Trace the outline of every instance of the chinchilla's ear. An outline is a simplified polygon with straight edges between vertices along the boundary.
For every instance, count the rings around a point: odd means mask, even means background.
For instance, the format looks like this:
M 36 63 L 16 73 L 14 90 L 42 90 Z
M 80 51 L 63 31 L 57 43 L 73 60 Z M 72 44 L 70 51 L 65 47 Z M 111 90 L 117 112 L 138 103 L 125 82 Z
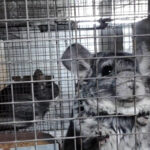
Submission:
M 44 79 L 44 75 L 42 71 L 40 69 L 36 69 L 34 73 L 33 78 L 35 80 L 40 80 Z
M 150 51 L 147 44 L 144 42 L 140 42 L 142 43 L 137 44 L 137 54 L 142 56 L 137 58 L 137 59 L 139 63 L 139 68 L 142 75 L 150 75 L 150 60 L 149 55 L 150 57 Z
M 71 44 L 65 51 L 62 56 L 62 60 L 63 60 L 62 62 L 65 67 L 70 71 L 74 73 L 74 74 L 79 76 L 80 78 L 84 78 L 89 70 L 90 70 L 90 59 L 92 56 L 92 54 L 84 47 L 80 44 L 76 43 L 72 44 Z

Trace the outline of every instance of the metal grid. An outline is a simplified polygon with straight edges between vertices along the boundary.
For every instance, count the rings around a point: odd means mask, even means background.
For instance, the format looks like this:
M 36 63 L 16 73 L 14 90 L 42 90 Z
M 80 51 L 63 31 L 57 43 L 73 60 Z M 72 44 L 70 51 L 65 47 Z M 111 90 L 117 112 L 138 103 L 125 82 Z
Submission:
M 149 76 L 149 42 L 150 31 L 149 24 L 149 9 L 150 2 L 146 0 L 59 0 L 0 0 L 0 46 L 0 85 L 1 92 L 0 107 L 0 146 L 6 144 L 14 143 L 13 148 L 18 149 L 20 143 L 26 141 L 27 143 L 33 140 L 33 149 L 40 149 L 38 141 L 48 141 L 54 150 L 58 149 L 58 142 L 63 147 L 64 139 L 72 139 L 77 143 L 79 137 L 81 142 L 85 135 L 74 135 L 67 138 L 66 133 L 71 120 L 79 120 L 80 117 L 75 110 L 76 102 L 82 100 L 82 81 L 87 79 L 82 79 L 72 71 L 68 71 L 64 66 L 62 62 L 71 60 L 61 58 L 69 45 L 73 43 L 80 43 L 85 47 L 93 54 L 100 52 L 126 52 L 134 54 L 132 58 L 137 58 L 140 64 L 141 76 Z M 28 106 L 31 110 L 32 117 L 28 120 L 28 110 L 19 109 L 19 113 L 27 113 L 26 117 L 18 120 L 16 112 L 17 108 L 17 103 L 20 108 Z M 43 99 L 39 98 L 36 94 L 42 92 L 43 87 L 47 89 L 47 84 L 51 84 L 51 88 L 48 93 L 46 92 Z M 80 60 L 99 59 L 99 55 L 94 58 L 81 58 L 80 56 L 76 58 L 80 63 Z M 116 133 L 116 149 L 119 150 L 119 133 Z M 34 76 L 36 69 L 40 69 L 42 76 Z M 146 89 L 149 93 L 149 78 L 145 82 Z M 17 127 L 24 123 L 31 124 L 24 127 Z M 74 143 L 73 150 L 79 150 L 78 146 Z M 45 111 L 41 117 L 39 110 L 44 109 Z M 6 136 L 6 140 L 1 140 L 2 135 Z M 79 148 L 83 150 L 89 150 L 81 146 L 83 142 Z M 3 90 L 9 91 L 3 95 L 2 94 Z M 19 89 L 23 90 L 21 94 L 18 93 Z M 24 139 L 19 137 L 26 134 Z M 6 128 L 9 123 L 12 127 Z M 88 80 L 93 80 L 93 78 L 88 77 Z M 2 98 L 8 96 L 8 100 Z M 136 134 L 134 131 L 135 140 L 136 142 Z M 41 87 L 40 91 L 35 90 Z M 42 107 L 45 101 L 46 106 Z M 84 117 L 85 121 L 89 116 Z M 74 59 L 70 61 L 75 63 Z M 50 99 L 47 95 L 51 95 Z M 27 100 L 24 100 L 24 95 Z M 74 111 L 74 116 L 71 115 Z M 138 149 L 136 144 L 135 149 Z M 9 110 L 7 106 L 11 107 Z

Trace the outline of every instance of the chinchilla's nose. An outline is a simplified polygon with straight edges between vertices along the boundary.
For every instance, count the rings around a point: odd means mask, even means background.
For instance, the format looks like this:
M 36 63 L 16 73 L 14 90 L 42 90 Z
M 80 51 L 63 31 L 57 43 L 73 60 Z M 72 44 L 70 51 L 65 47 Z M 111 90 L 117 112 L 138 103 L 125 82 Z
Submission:
M 139 87 L 139 85 L 134 81 L 130 81 L 132 82 L 129 82 L 127 86 L 128 86 L 129 89 L 133 90 L 137 90 Z
M 120 72 L 118 75 L 117 79 L 116 80 L 116 95 L 122 97 L 122 99 L 128 99 L 134 95 L 138 97 L 139 97 L 145 94 L 145 87 L 143 81 L 139 75 L 140 74 L 135 74 L 134 72 L 128 71 L 123 71 L 125 72 Z

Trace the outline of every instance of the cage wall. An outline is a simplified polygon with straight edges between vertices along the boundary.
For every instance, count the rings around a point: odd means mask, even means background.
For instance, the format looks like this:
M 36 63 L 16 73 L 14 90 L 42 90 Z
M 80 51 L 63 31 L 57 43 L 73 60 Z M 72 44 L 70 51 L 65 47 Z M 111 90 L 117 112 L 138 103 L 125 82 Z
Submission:
M 80 61 L 88 60 L 93 61 L 91 57 L 82 58 L 79 53 L 77 58 L 62 59 L 62 57 L 68 46 L 74 43 L 79 43 L 85 47 L 93 55 L 99 52 L 126 52 L 133 54 L 133 58 L 136 58 L 139 63 L 139 68 L 142 73 L 143 78 L 149 76 L 149 32 L 149 0 L 81 0 L 31 0 L 0 0 L 0 7 L 0 86 L 0 148 L 11 147 L 15 149 L 19 149 L 29 146 L 34 149 L 43 149 L 38 145 L 48 145 L 45 149 L 63 149 L 64 139 L 72 139 L 75 141 L 80 138 L 84 141 L 84 136 L 80 135 L 74 135 L 68 138 L 66 135 L 71 120 L 82 120 L 74 110 L 76 106 L 75 104 L 83 98 L 80 86 L 82 87 L 82 80 L 88 81 L 93 79 L 80 78 L 79 73 L 79 67 L 77 75 L 73 71 L 73 69 L 69 71 L 63 64 L 64 61 L 72 61 L 71 66 L 76 62 L 80 67 Z M 143 95 L 149 95 L 149 79 L 147 79 L 145 85 L 148 92 Z M 84 116 L 86 120 L 92 116 Z M 74 144 L 74 150 L 79 150 L 76 146 Z M 80 149 L 85 150 L 81 145 Z M 116 54 L 113 58 L 117 59 Z M 73 48 L 69 49 L 71 53 Z M 84 135 L 88 137 L 92 135 Z M 97 60 L 100 58 L 97 55 Z M 115 134 L 118 138 L 118 133 Z M 117 141 L 116 145 L 119 145 Z

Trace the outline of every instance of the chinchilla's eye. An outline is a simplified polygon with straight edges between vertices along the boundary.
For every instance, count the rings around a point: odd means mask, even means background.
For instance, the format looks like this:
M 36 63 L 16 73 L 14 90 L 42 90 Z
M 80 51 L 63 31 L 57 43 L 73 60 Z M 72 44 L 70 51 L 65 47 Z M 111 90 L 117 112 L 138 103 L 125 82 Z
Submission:
M 111 65 L 107 65 L 109 66 L 104 66 L 102 69 L 102 76 L 106 76 L 110 75 L 113 69 Z

